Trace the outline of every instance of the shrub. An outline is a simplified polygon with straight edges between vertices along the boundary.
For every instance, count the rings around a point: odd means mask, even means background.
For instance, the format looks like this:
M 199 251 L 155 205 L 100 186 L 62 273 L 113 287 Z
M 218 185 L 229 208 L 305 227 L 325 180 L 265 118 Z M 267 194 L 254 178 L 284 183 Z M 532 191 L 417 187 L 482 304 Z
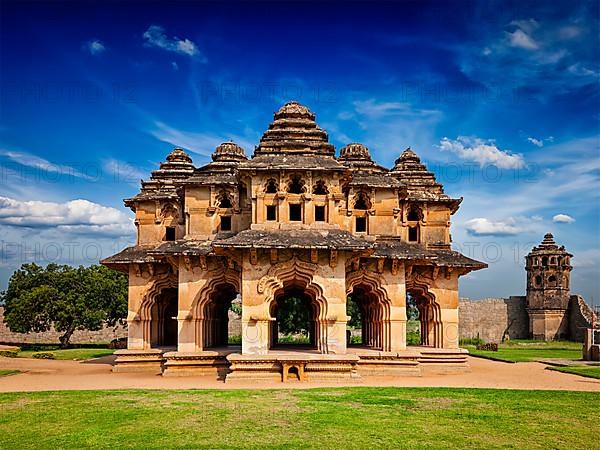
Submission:
M 420 345 L 421 343 L 421 336 L 419 331 L 410 331 L 406 333 L 407 346 L 408 345 Z
M 108 346 L 109 349 L 126 349 L 127 347 L 127 339 L 128 338 L 124 337 L 123 338 L 113 339 Z
M 241 335 L 235 335 L 233 336 L 229 336 L 228 339 L 228 344 L 235 345 L 240 345 L 242 341 L 242 339 Z
M 17 357 L 20 350 L 19 348 L 15 348 L 17 349 L 12 349 L 0 350 L 0 357 L 16 358 Z
M 33 358 L 38 359 L 51 359 L 51 360 L 55 359 L 55 355 L 53 353 L 47 352 L 40 352 L 38 353 L 34 353 L 32 356 Z
M 492 351 L 497 352 L 498 350 L 498 344 L 496 343 L 485 343 L 487 344 L 483 344 L 477 345 L 476 349 L 479 350 L 488 351 Z
M 359 335 L 351 335 L 349 344 L 362 344 L 362 337 Z
M 285 335 L 279 337 L 277 342 L 280 344 L 309 344 L 310 340 L 308 336 L 302 335 Z
M 464 338 L 460 339 L 459 344 L 459 345 L 463 346 L 464 345 L 474 345 L 476 346 L 485 344 L 485 341 L 478 336 L 479 337 L 471 338 Z

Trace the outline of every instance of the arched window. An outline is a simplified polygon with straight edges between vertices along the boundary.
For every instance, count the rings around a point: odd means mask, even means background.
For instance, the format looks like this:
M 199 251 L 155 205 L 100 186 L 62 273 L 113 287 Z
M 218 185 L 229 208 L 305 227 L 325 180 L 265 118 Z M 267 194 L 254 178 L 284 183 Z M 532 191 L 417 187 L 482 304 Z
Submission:
M 548 264 L 548 257 L 544 256 L 543 258 L 542 256 L 542 266 L 547 266 Z
M 232 203 L 229 194 L 226 192 L 222 191 L 219 196 L 219 207 L 222 208 L 232 208 Z
M 313 194 L 318 195 L 327 195 L 329 192 L 325 183 L 323 180 L 319 180 L 313 187 Z
M 287 192 L 293 194 L 301 194 L 305 192 L 304 181 L 302 181 L 300 175 L 295 174 L 297 175 L 292 175 L 289 182 L 288 183 L 288 188 Z
M 354 208 L 354 209 L 361 210 L 369 210 L 371 205 L 368 197 L 364 192 L 360 192 L 355 195 Z
M 550 262 L 551 265 L 556 265 L 556 257 L 551 257 Z
M 539 287 L 540 286 L 541 286 L 542 281 L 542 277 L 539 275 L 537 275 L 534 280 L 535 282 L 535 286 Z
M 418 221 L 422 219 L 422 214 L 421 209 L 414 205 L 412 205 L 409 210 L 407 216 L 407 220 L 410 221 Z
M 265 193 L 268 193 L 273 194 L 278 192 L 278 188 L 276 180 L 271 178 L 267 181 L 265 189 Z

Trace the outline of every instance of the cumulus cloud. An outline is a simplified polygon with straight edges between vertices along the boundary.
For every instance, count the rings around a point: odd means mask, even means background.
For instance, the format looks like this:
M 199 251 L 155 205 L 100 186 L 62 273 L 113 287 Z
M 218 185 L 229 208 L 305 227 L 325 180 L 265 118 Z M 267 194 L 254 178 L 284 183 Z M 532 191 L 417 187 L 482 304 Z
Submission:
M 551 219 L 556 223 L 562 223 L 569 224 L 575 222 L 574 218 L 566 214 L 557 214 Z
M 509 43 L 512 47 L 515 47 L 530 50 L 535 50 L 539 48 L 538 43 L 531 37 L 521 29 L 518 29 L 512 32 L 508 32 L 507 35 Z
M 119 210 L 82 199 L 73 200 L 63 203 L 40 201 L 26 201 L 0 196 L 0 224 L 18 227 L 39 228 L 57 228 L 63 231 L 79 234 L 84 233 L 117 236 L 123 236 L 132 234 L 133 230 L 131 219 Z
M 103 53 L 106 49 L 105 45 L 99 40 L 95 39 L 89 41 L 84 44 L 84 48 L 88 51 L 93 55 L 97 55 Z
M 469 234 L 479 236 L 506 236 L 519 234 L 522 230 L 518 227 L 513 219 L 509 219 L 505 221 L 492 221 L 486 218 L 475 218 L 465 222 L 465 228 Z
M 156 25 L 150 25 L 148 29 L 143 34 L 143 38 L 145 39 L 148 46 L 157 47 L 167 51 L 173 52 L 194 57 L 200 55 L 197 45 L 192 41 L 188 39 L 181 39 L 175 36 L 170 38 L 167 36 L 163 27 Z
M 494 165 L 502 169 L 515 169 L 525 167 L 525 162 L 521 154 L 514 154 L 509 151 L 499 149 L 493 140 L 485 140 L 478 138 L 460 136 L 455 140 L 445 137 L 441 140 L 439 146 L 442 151 L 449 151 L 455 153 L 462 159 L 478 163 L 481 167 L 488 165 Z

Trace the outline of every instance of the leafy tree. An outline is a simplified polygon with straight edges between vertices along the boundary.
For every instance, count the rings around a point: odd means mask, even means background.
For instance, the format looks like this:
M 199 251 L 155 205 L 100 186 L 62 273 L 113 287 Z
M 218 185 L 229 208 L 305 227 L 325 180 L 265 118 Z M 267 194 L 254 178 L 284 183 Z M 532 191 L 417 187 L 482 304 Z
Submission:
M 278 302 L 277 318 L 278 326 L 278 331 L 283 334 L 294 334 L 299 333 L 308 334 L 310 306 L 307 300 L 301 296 L 290 295 Z
M 11 330 L 22 333 L 47 331 L 53 326 L 55 330 L 61 333 L 60 342 L 62 348 L 68 347 L 73 333 L 77 330 L 100 330 L 103 325 L 114 326 L 122 322 L 127 313 L 127 277 L 123 274 L 98 265 L 77 268 L 66 265 L 50 264 L 44 268 L 36 264 L 23 264 L 10 278 L 7 290 L 0 294 L 0 298 L 5 306 L 5 322 Z
M 347 304 L 346 302 L 347 309 L 347 315 L 350 316 L 350 320 L 348 322 L 348 326 L 351 328 L 360 328 L 362 325 L 362 321 L 360 309 L 358 304 L 354 297 L 351 295 L 347 297 Z

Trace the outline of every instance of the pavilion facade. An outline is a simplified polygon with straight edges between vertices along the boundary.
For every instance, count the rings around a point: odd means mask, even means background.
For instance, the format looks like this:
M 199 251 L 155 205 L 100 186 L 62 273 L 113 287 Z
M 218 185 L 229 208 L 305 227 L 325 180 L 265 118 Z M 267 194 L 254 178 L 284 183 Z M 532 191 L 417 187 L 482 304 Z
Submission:
M 457 367 L 466 365 L 465 353 L 458 347 L 458 277 L 486 265 L 451 250 L 450 220 L 463 199 L 450 198 L 412 150 L 404 150 L 391 170 L 374 163 L 366 146 L 352 142 L 341 149 L 337 157 L 325 131 L 316 124 L 314 114 L 297 102 L 289 102 L 277 112 L 250 159 L 239 145 L 229 141 L 217 147 L 210 163 L 197 169 L 183 149 L 174 149 L 135 196 L 124 201 L 135 213 L 137 244 L 103 261 L 105 265 L 129 274 L 128 349 L 119 352 L 115 370 L 159 370 L 169 375 L 215 372 L 231 381 L 239 377 L 287 377 L 286 370 L 302 379 L 361 375 L 361 369 L 389 367 L 392 373 L 418 373 L 425 362 Z M 284 351 L 278 341 L 278 311 L 291 296 L 302 299 L 309 314 L 310 344 L 301 351 Z M 350 295 L 359 306 L 362 326 L 362 347 L 354 348 L 347 343 L 347 300 Z M 414 299 L 419 310 L 421 347 L 406 348 L 407 297 Z M 241 297 L 242 347 L 228 346 L 228 310 Z

